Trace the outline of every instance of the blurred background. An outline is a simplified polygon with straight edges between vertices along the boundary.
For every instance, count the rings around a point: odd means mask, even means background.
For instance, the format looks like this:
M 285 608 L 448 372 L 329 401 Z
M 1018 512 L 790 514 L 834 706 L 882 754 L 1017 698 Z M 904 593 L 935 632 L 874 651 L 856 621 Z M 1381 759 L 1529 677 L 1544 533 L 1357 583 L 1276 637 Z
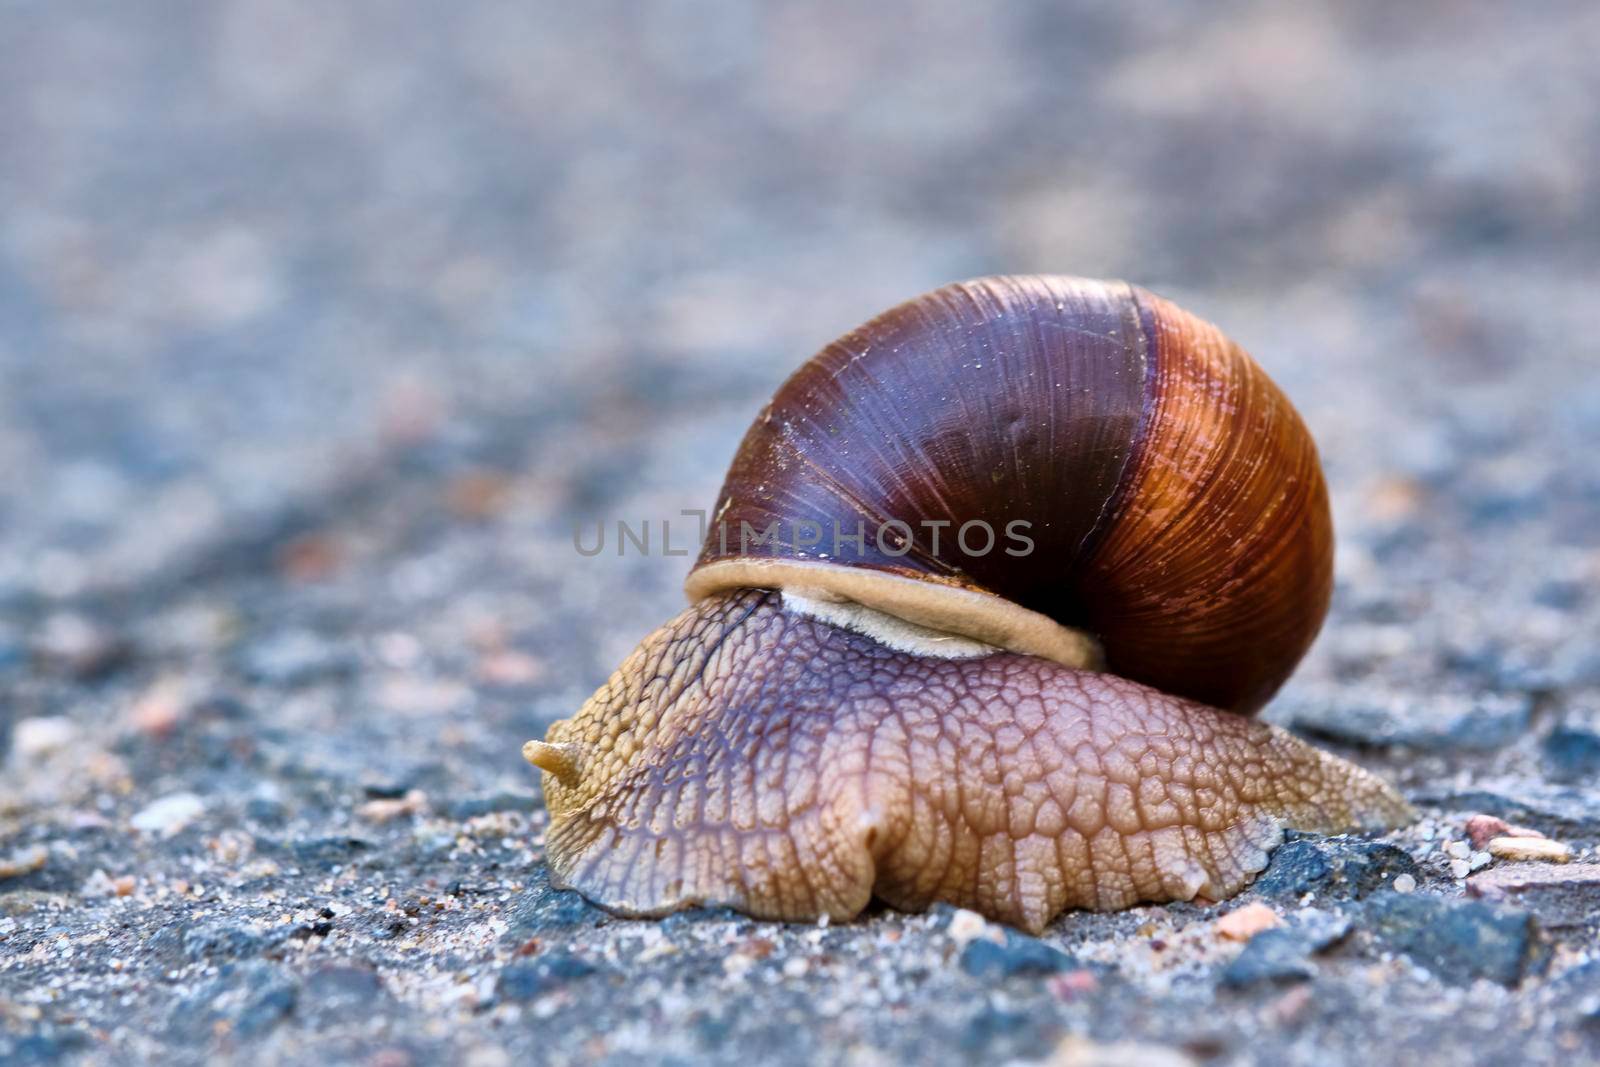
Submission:
M 1600 149 L 1600 15 L 1590 3 L 1551 4 L 1531 19 L 1499 5 L 1053 4 L 618 4 L 548 5 L 256 2 L 63 5 L 6 0 L 0 57 L 0 605 L 22 609 L 156 587 L 179 575 L 254 567 L 297 535 L 395 510 L 426 527 L 457 476 L 485 473 L 476 502 L 505 524 L 493 587 L 595 602 L 585 583 L 618 580 L 566 550 L 574 516 L 668 514 L 709 503 L 742 424 L 789 369 L 828 339 L 889 304 L 946 281 L 991 272 L 1049 271 L 1129 278 L 1183 302 L 1227 328 L 1283 382 L 1323 442 L 1347 529 L 1366 493 L 1388 508 L 1474 443 L 1557 433 L 1579 419 L 1594 442 Z M 1578 527 L 1595 518 L 1593 465 L 1569 468 L 1585 486 L 1549 485 L 1551 457 L 1486 449 L 1456 473 L 1485 495 L 1567 515 L 1573 488 L 1587 493 Z M 640 606 L 607 604 L 621 638 L 589 671 L 655 621 L 687 563 L 655 559 L 627 574 Z M 374 545 L 335 535 L 313 569 L 338 579 Z M 468 593 L 458 574 L 433 582 L 444 599 Z M 1500 570 L 1527 568 L 1531 555 L 1499 555 Z
M 0 698 L 15 726 L 0 802 L 0 840 L 23 844 L 96 818 L 115 827 L 169 794 L 196 798 L 212 826 L 250 826 L 255 803 L 297 824 L 343 819 L 360 799 L 428 790 L 434 807 L 534 790 L 514 746 L 581 702 L 643 634 L 679 608 L 687 559 L 576 554 L 574 523 L 665 516 L 710 504 L 743 426 L 789 370 L 828 340 L 890 304 L 950 280 L 997 272 L 1061 272 L 1135 280 L 1219 323 L 1269 369 L 1308 419 L 1325 456 L 1341 539 L 1336 609 L 1311 659 L 1271 715 L 1355 743 L 1415 747 L 1392 771 L 1410 784 L 1510 776 L 1532 791 L 1600 768 L 1600 750 L 1551 741 L 1600 723 L 1600 63 L 1600 8 L 1587 0 L 1520 6 L 1464 3 L 773 3 L 525 4 L 218 0 L 132 4 L 0 0 Z M 55 853 L 42 885 L 88 876 Z

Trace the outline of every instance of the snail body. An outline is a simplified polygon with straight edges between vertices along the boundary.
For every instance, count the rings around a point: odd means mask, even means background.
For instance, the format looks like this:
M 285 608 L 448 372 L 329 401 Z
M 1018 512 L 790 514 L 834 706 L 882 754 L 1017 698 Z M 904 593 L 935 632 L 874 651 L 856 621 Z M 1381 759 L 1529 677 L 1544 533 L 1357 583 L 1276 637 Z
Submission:
M 1245 353 L 1209 324 L 1134 286 L 1058 277 L 1000 277 L 947 286 L 888 311 L 824 349 L 785 383 L 746 434 L 725 481 L 702 552 L 686 583 L 692 606 L 650 636 L 580 710 L 524 750 L 544 774 L 553 878 L 624 914 L 648 915 L 716 903 L 772 919 L 850 918 L 875 896 L 907 910 L 946 900 L 1036 930 L 1062 909 L 1230 896 L 1260 870 L 1286 827 L 1318 831 L 1395 826 L 1410 817 L 1406 803 L 1377 777 L 1251 718 L 1288 676 L 1321 626 L 1332 586 L 1332 533 L 1325 487 L 1312 440 L 1285 397 Z

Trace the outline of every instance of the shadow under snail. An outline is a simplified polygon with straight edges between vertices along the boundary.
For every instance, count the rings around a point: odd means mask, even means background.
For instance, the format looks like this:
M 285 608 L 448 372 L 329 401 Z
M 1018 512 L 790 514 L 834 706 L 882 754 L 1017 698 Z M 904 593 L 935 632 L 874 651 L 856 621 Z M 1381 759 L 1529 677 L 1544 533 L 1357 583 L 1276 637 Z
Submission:
M 948 285 L 890 310 L 824 348 L 783 385 L 746 434 L 725 480 L 702 551 L 685 584 L 692 606 L 649 636 L 578 712 L 523 749 L 543 774 L 552 880 L 624 915 L 652 916 L 703 903 L 779 920 L 849 919 L 876 898 L 905 911 L 945 901 L 1036 932 L 1065 908 L 1117 909 L 1141 902 L 1228 898 L 1260 871 L 1287 827 L 1318 832 L 1391 828 L 1413 818 L 1407 803 L 1379 777 L 1251 717 L 1283 683 L 1322 625 L 1332 586 L 1332 530 L 1325 485 L 1312 439 L 1290 403 L 1247 354 L 1211 325 L 1128 283 L 1020 275 Z

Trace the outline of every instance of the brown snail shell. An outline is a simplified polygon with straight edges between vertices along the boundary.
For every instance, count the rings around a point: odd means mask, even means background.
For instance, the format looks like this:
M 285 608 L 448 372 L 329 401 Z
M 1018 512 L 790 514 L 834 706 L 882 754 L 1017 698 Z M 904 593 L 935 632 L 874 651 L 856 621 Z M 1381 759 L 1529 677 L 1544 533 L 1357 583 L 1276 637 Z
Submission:
M 1250 358 L 1212 326 L 1128 284 L 1053 277 L 1000 277 L 948 286 L 893 309 L 824 349 L 787 381 L 745 436 L 725 482 L 703 552 L 687 583 L 693 606 L 652 634 L 577 713 L 524 750 L 544 774 L 553 879 L 625 914 L 660 914 L 700 902 L 779 919 L 854 916 L 874 895 L 905 909 L 948 900 L 1036 930 L 1062 909 L 1231 895 L 1259 870 L 1286 827 L 1325 831 L 1393 825 L 1410 817 L 1405 803 L 1383 782 L 1276 729 L 1232 713 L 1256 711 L 1287 677 L 1322 623 L 1331 587 L 1331 522 L 1315 446 L 1290 404 Z M 955 534 L 968 522 L 999 531 L 1024 520 L 1031 552 L 981 551 Z M 947 523 L 939 550 L 920 536 L 922 522 Z M 755 545 L 742 534 L 777 522 L 781 535 Z M 913 527 L 901 538 L 876 536 L 893 520 Z
M 1289 402 L 1252 359 L 1211 325 L 1130 284 L 1055 277 L 997 277 L 948 286 L 892 309 L 828 346 L 788 380 L 746 433 L 713 512 L 718 522 L 686 584 L 692 598 L 738 587 L 818 587 L 936 628 L 1081 666 L 1080 645 L 1049 622 L 1097 637 L 1108 672 L 1224 709 L 1250 713 L 1262 706 L 1295 667 L 1321 625 L 1332 588 L 1332 529 L 1326 490 L 1312 438 Z M 1022 518 L 1034 548 L 1025 556 L 965 552 L 959 529 L 975 519 L 998 531 Z M 794 547 L 800 536 L 741 548 L 740 530 L 765 530 L 773 521 L 792 531 L 806 522 L 828 532 L 818 546 Z M 937 552 L 924 529 L 908 547 L 882 542 L 871 533 L 894 519 L 944 522 Z M 834 528 L 869 531 L 862 553 L 831 560 Z M 972 597 L 939 597 L 942 587 L 979 593 Z M 980 549 L 988 540 L 974 533 L 965 546 Z

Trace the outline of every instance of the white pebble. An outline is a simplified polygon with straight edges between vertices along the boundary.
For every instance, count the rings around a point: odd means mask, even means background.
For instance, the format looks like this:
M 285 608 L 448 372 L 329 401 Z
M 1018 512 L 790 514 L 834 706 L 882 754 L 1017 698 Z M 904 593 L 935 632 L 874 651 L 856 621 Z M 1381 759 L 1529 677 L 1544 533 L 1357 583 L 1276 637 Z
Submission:
M 0 880 L 16 877 L 42 869 L 49 860 L 49 850 L 44 845 L 35 845 L 14 853 L 9 856 L 0 856 Z
M 1453 841 L 1446 845 L 1445 850 L 1447 854 L 1456 859 L 1460 860 L 1464 860 L 1468 859 L 1471 853 L 1471 848 L 1469 843 L 1465 841 Z
M 1416 879 L 1411 875 L 1407 873 L 1396 877 L 1393 882 L 1393 888 L 1400 893 L 1412 893 L 1416 888 Z
M 71 746 L 77 740 L 78 732 L 75 723 L 64 717 L 29 717 L 16 722 L 13 731 L 12 744 L 14 759 L 27 762 Z
M 1495 837 L 1488 843 L 1488 850 L 1494 857 L 1512 861 L 1521 860 L 1566 863 L 1571 859 L 1571 849 L 1563 843 L 1545 838 L 1525 837 Z
M 103 869 L 96 869 L 84 882 L 80 888 L 80 895 L 87 897 L 111 897 L 116 895 L 116 886 L 113 880 Z
M 173 836 L 204 812 L 204 802 L 194 793 L 185 792 L 174 794 L 158 799 L 133 816 L 131 824 L 134 829 L 144 833 L 159 833 L 165 836 Z
M 966 909 L 957 909 L 951 918 L 948 927 L 949 936 L 962 946 L 985 933 L 987 926 L 986 920 L 976 912 Z
M 1471 872 L 1471 866 L 1467 859 L 1451 859 L 1450 866 L 1453 877 L 1458 880 L 1465 879 Z

